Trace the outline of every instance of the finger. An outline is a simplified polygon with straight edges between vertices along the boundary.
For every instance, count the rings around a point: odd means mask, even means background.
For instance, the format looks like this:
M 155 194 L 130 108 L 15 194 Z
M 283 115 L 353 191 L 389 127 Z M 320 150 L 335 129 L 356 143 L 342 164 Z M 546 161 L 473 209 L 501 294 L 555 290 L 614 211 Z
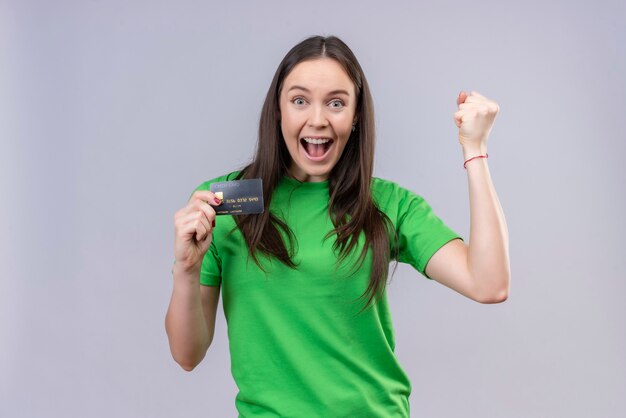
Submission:
M 203 201 L 205 205 L 208 204 L 200 199 L 195 198 L 191 198 L 187 204 L 182 208 L 176 212 L 175 219 L 184 219 L 189 215 L 195 212 L 200 211 L 201 203 Z
M 483 115 L 493 114 L 497 114 L 499 110 L 498 104 L 494 102 L 473 102 L 467 103 L 467 102 L 460 105 L 459 104 L 459 108 L 465 110 L 473 110 Z
M 468 109 L 464 110 L 460 110 L 454 113 L 455 121 L 456 121 L 460 124 L 469 120 L 472 120 L 476 118 L 478 113 L 475 109 L 471 109 L 467 110 Z
M 483 108 L 487 109 L 486 108 L 485 105 L 481 103 L 467 103 L 467 102 L 459 105 L 459 109 L 462 110 L 479 110 Z
M 472 103 L 480 104 L 486 106 L 487 106 L 488 110 L 493 113 L 498 113 L 499 111 L 499 105 L 495 102 L 492 100 L 483 97 L 475 96 L 471 96 L 466 99 L 465 104 Z
M 199 199 L 196 199 L 188 204 L 187 209 L 187 214 L 201 213 L 200 214 L 207 219 L 209 226 L 215 219 L 216 213 L 212 206 L 208 204 L 204 201 Z
M 454 119 L 456 126 L 460 128 L 462 124 L 462 117 L 465 112 L 462 110 L 458 110 L 460 111 L 455 112 L 453 116 L 454 116 Z
M 198 219 L 195 224 L 195 232 L 196 230 L 195 238 L 198 242 L 202 241 L 209 235 L 209 231 L 207 227 L 202 220 L 203 219 Z
M 198 200 L 202 200 L 210 205 L 214 205 L 216 206 L 221 204 L 222 202 L 213 192 L 206 190 L 201 190 L 193 193 L 189 201 Z
M 191 220 L 190 224 L 192 228 L 192 234 L 198 242 L 202 241 L 212 233 L 212 229 L 209 222 L 207 222 L 205 215 L 200 211 L 196 213 L 196 217 Z
M 188 214 L 177 222 L 177 228 L 179 235 L 184 236 L 188 236 L 190 237 L 195 235 L 199 232 L 196 239 L 200 240 L 211 231 L 210 224 L 206 219 L 205 214 L 201 211 L 197 211 Z M 200 224 L 203 225 L 203 229 L 198 227 Z
M 200 241 L 207 237 L 208 235 L 212 233 L 213 228 L 212 227 L 212 222 L 207 218 L 207 214 L 202 210 L 197 211 L 197 218 L 195 221 L 197 234 L 196 235 L 196 240 Z M 205 202 L 204 205 L 208 206 Z
M 479 112 L 475 110 L 471 110 L 464 112 L 461 117 L 461 122 L 464 123 L 469 121 L 474 122 L 478 119 Z
M 193 210 L 202 212 L 204 216 L 207 220 L 210 225 L 215 222 L 216 214 L 215 209 L 204 201 L 196 200 L 192 205 Z
M 457 105 L 461 105 L 460 104 L 465 102 L 467 98 L 468 97 L 466 92 L 465 91 L 461 91 L 458 96 L 457 99 Z
M 185 232 L 190 232 L 188 229 L 188 224 L 198 217 L 195 212 L 177 213 L 177 217 L 175 221 L 175 226 L 178 232 L 182 233 Z
M 208 229 L 210 225 L 210 227 L 211 232 L 214 227 L 215 227 L 216 211 L 211 206 L 204 202 L 198 202 L 199 208 L 202 212 L 204 216 L 203 217 L 206 225 Z
M 490 112 L 497 113 L 499 112 L 500 108 L 497 102 L 482 95 L 474 91 L 472 91 L 472 96 L 465 101 L 473 101 L 480 102 L 486 105 L 488 108 Z
M 493 112 L 494 110 L 488 104 L 484 103 L 464 103 L 459 106 L 461 110 L 470 110 L 475 111 L 481 114 L 485 115 L 491 111 Z
M 465 101 L 465 103 L 480 103 L 485 104 L 489 102 L 490 102 L 490 100 L 483 97 L 475 96 L 469 96 Z
M 500 108 L 497 103 L 492 100 L 489 99 L 484 96 L 469 96 L 465 101 L 465 103 L 476 103 L 481 104 L 487 106 L 488 109 L 493 112 L 497 112 Z

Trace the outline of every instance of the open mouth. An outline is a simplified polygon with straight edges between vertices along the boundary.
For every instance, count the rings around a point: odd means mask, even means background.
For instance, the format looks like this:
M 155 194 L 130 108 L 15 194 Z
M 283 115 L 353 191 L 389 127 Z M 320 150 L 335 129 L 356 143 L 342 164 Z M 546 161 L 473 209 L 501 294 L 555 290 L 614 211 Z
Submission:
M 330 138 L 315 138 L 305 137 L 300 139 L 300 142 L 304 149 L 307 156 L 311 159 L 315 161 L 323 160 L 332 146 L 334 140 Z

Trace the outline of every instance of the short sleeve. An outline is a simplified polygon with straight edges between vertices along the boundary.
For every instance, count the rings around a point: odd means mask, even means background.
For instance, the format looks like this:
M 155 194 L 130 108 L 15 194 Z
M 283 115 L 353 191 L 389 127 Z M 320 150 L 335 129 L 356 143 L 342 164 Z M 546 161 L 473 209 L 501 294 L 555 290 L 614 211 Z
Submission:
M 430 279 L 425 272 L 426 266 L 430 259 L 440 248 L 453 239 L 462 239 L 462 237 L 446 225 L 440 218 L 436 216 L 431 207 L 424 199 L 411 191 L 397 186 L 398 206 L 396 230 L 398 237 L 398 261 L 410 264 L 423 275 Z

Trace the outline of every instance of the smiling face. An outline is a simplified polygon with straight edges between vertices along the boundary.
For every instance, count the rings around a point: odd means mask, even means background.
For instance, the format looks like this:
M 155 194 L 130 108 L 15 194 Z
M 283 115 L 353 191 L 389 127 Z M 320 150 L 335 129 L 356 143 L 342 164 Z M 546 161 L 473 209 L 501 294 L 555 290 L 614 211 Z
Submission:
M 338 62 L 328 57 L 300 62 L 296 65 L 284 80 L 280 95 L 280 120 L 283 137 L 291 157 L 290 174 L 297 179 L 304 182 L 316 182 L 328 180 L 329 174 L 340 158 L 352 131 L 352 126 L 355 121 L 356 101 L 355 86 L 346 72 Z

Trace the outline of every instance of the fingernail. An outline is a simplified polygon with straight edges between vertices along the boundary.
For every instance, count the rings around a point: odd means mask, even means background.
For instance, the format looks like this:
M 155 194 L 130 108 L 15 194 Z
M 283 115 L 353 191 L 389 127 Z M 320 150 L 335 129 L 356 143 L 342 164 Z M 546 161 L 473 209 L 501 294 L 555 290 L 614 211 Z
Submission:
M 215 220 L 213 220 L 212 222 L 212 226 L 214 229 L 215 225 Z
M 222 202 L 219 198 L 215 197 L 214 200 L 216 204 L 220 205 Z

